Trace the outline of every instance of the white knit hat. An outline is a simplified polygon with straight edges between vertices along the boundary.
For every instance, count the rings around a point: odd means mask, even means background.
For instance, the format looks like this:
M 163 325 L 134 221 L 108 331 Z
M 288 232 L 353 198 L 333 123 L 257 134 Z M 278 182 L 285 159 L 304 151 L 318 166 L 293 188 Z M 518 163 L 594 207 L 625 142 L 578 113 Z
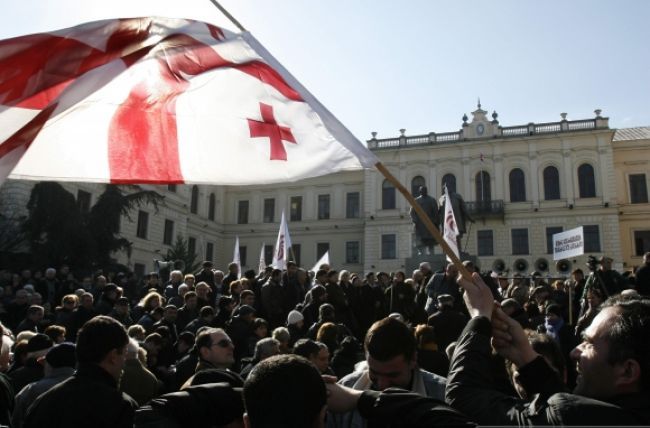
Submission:
M 304 320 L 304 316 L 298 311 L 297 310 L 293 310 L 288 314 L 287 323 L 288 325 L 295 324 L 299 322 L 300 321 Z

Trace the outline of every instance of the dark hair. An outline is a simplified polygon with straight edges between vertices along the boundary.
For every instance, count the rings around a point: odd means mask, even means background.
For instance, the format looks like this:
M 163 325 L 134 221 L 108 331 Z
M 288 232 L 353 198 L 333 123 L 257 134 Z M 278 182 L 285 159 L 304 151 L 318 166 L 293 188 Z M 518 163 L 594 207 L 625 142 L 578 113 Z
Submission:
M 214 309 L 210 306 L 204 306 L 200 309 L 199 313 L 199 317 L 203 318 L 209 315 L 214 315 Z
M 269 329 L 269 324 L 265 319 L 261 318 L 255 318 L 253 321 L 252 325 L 252 329 L 253 331 L 263 326 L 266 326 L 267 329 Z
M 208 328 L 201 330 L 197 333 L 196 337 L 195 344 L 197 350 L 203 347 L 208 347 L 212 346 L 212 341 L 211 334 L 221 332 L 226 333 L 222 329 L 218 328 Z
M 127 332 L 122 324 L 113 318 L 106 316 L 96 316 L 85 323 L 79 331 L 76 344 L 76 356 L 77 360 L 80 364 L 87 363 L 99 364 L 112 350 L 117 349 L 120 353 L 128 343 L 129 339 Z
M 610 298 L 601 306 L 601 310 L 610 307 L 616 308 L 619 312 L 614 318 L 606 333 L 609 345 L 609 351 L 608 360 L 609 364 L 616 364 L 631 358 L 637 361 L 641 369 L 640 386 L 643 391 L 650 391 L 650 340 L 650 299 L 633 296 L 615 296 Z
M 313 355 L 317 355 L 320 351 L 320 347 L 315 341 L 311 339 L 304 338 L 298 340 L 295 344 L 293 349 L 293 353 L 308 359 Z
M 313 425 L 326 402 L 327 395 L 324 383 L 316 367 L 304 358 L 294 355 L 286 354 L 271 357 L 257 364 L 245 381 L 243 390 L 244 404 L 252 428 L 274 427 L 303 428 Z
M 334 306 L 328 303 L 324 303 L 320 305 L 319 310 L 319 321 L 332 322 L 336 321 L 335 320 L 335 310 Z
M 183 296 L 184 302 L 187 302 L 190 298 L 195 297 L 197 297 L 197 295 L 195 291 L 189 291 Z
M 66 332 L 66 328 L 62 326 L 58 325 L 50 325 L 45 329 L 44 334 L 48 336 L 54 343 L 59 336 L 65 336 Z
M 326 288 L 321 285 L 315 285 L 311 290 L 312 300 L 314 301 L 318 301 L 326 292 Z
M 413 357 L 416 349 L 416 341 L 408 326 L 403 322 L 391 317 L 387 317 L 374 323 L 367 332 L 364 344 L 366 352 L 374 359 L 381 361 L 386 361 L 401 355 L 409 362 Z

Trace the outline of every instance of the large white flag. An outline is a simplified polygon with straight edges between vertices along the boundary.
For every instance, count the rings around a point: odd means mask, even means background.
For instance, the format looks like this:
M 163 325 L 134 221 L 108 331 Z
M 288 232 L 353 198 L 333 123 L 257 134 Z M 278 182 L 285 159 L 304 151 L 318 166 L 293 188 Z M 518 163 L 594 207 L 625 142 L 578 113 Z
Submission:
M 241 262 L 240 251 L 239 238 L 237 234 L 236 238 L 235 245 L 234 249 L 233 262 L 237 264 L 238 268 L 238 279 L 241 278 Z
M 236 185 L 285 182 L 341 171 L 373 166 L 379 160 L 322 105 L 248 32 L 235 33 L 198 21 L 163 18 L 129 18 L 93 22 L 62 30 L 0 40 L 0 184 L 10 173 L 13 179 L 126 183 L 198 183 Z M 214 169 L 214 159 L 228 160 Z
M 286 221 L 284 209 L 282 213 L 280 227 L 274 251 L 273 260 L 272 264 L 274 268 L 284 270 L 286 267 L 289 255 L 288 253 L 291 246 L 291 241 L 288 228 L 288 225 Z
M 262 243 L 261 249 L 260 251 L 260 255 L 258 267 L 258 272 L 264 272 L 266 268 L 265 251 L 265 243 Z
M 450 197 L 446 185 L 445 187 L 445 200 L 444 227 L 444 231 L 443 235 L 446 242 L 457 257 L 460 257 L 459 252 L 457 241 L 457 237 L 459 234 L 458 228 L 456 222 Z M 447 259 L 450 263 L 451 261 L 450 257 L 447 254 Z
M 312 269 L 313 272 L 317 272 L 322 265 L 325 264 L 330 265 L 329 250 L 325 252 L 325 253 L 316 263 Z

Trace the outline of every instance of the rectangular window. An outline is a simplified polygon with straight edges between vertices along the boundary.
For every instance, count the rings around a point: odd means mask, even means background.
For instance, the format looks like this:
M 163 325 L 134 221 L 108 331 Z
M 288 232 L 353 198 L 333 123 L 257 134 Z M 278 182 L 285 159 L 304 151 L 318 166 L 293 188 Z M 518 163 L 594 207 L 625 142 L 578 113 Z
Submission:
M 553 235 L 559 233 L 563 232 L 563 227 L 559 226 L 560 227 L 547 227 L 546 230 L 546 253 L 548 254 L 552 254 L 553 252 Z
M 263 222 L 266 223 L 273 223 L 274 221 L 275 205 L 275 199 L 273 198 L 266 198 L 265 200 L 264 198 L 263 218 Z
M 327 195 L 318 195 L 318 219 L 321 220 L 330 218 L 330 195 L 326 194 Z
M 528 228 L 519 228 L 511 230 L 512 248 L 512 255 L 525 255 L 529 254 L 528 232 Z
M 82 214 L 86 214 L 90 212 L 91 197 L 90 193 L 82 190 L 78 190 L 77 199 L 77 205 L 79 209 L 79 210 Z
M 195 255 L 196 253 L 196 238 L 192 237 L 189 237 L 187 243 L 188 241 L 188 251 L 189 255 Z
M 477 233 L 477 242 L 478 256 L 494 256 L 493 234 L 493 230 L 479 230 Z
M 290 221 L 302 221 L 302 196 L 295 196 L 290 198 Z
M 360 246 L 359 241 L 346 241 L 346 263 L 351 264 L 358 264 L 360 261 Z
M 240 224 L 248 224 L 249 212 L 249 201 L 247 200 L 242 200 L 238 202 L 238 212 L 237 223 Z
M 167 187 L 168 191 L 172 192 L 176 192 L 177 190 L 177 185 L 175 184 L 168 184 Z
M 346 194 L 346 218 L 360 218 L 360 192 L 350 192 Z
M 210 261 L 212 261 L 214 256 L 214 244 L 212 243 L 207 243 L 206 245 L 206 249 L 205 260 Z
M 290 255 L 291 255 L 290 260 L 293 259 L 294 262 L 299 266 L 301 266 L 301 244 L 292 244 Z
M 381 236 L 381 259 L 397 259 L 396 242 L 396 234 L 386 234 Z
M 272 263 L 273 257 L 274 245 L 264 245 L 264 250 L 265 264 L 268 265 Z
M 148 227 L 148 213 L 144 211 L 138 211 L 137 227 L 136 236 L 143 239 L 147 239 Z
M 317 243 L 317 260 L 321 258 L 325 253 L 329 251 L 330 247 L 330 244 L 328 243 Z
M 163 244 L 166 245 L 172 245 L 174 230 L 174 221 L 167 219 L 165 219 L 164 229 Z
M 648 196 L 646 176 L 645 174 L 629 174 L 630 196 L 630 203 L 648 203 Z
M 600 252 L 601 250 L 599 231 L 599 225 L 583 225 L 584 243 L 584 249 L 585 253 L 592 252 Z
M 241 246 L 239 247 L 240 257 L 240 265 L 242 268 L 247 265 L 247 247 L 245 246 Z
M 634 231 L 634 235 L 635 255 L 642 257 L 646 252 L 650 252 L 650 230 L 644 230 L 640 231 Z

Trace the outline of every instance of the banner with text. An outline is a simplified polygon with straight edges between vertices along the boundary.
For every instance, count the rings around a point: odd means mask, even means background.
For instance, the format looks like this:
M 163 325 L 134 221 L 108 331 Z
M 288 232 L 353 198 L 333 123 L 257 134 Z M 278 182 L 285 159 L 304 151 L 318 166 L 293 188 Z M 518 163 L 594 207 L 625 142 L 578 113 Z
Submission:
M 553 235 L 553 260 L 555 261 L 584 254 L 584 239 L 583 228 L 581 225 L 580 227 L 559 233 Z

